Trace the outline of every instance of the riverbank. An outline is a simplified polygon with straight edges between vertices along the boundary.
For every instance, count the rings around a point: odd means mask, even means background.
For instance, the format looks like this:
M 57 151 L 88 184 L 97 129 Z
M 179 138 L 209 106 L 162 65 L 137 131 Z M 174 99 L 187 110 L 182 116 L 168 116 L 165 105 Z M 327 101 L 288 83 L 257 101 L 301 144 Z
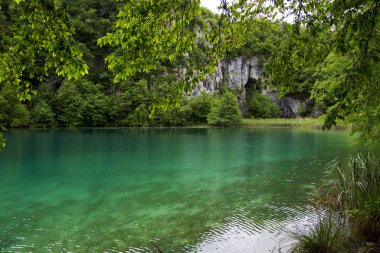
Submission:
M 317 129 L 322 129 L 323 124 L 325 119 L 321 118 L 284 118 L 262 119 L 242 119 L 242 126 L 251 127 L 261 127 L 282 128 L 294 128 Z M 341 122 L 337 124 L 339 125 L 333 127 L 332 129 L 341 130 L 351 130 L 351 125 Z

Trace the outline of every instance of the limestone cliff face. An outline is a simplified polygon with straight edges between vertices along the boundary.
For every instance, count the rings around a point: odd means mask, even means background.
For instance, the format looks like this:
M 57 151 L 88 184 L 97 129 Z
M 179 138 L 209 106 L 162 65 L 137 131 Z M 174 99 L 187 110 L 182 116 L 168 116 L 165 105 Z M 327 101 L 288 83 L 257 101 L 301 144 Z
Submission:
M 190 94 L 191 96 L 195 96 L 203 92 L 207 92 L 212 93 L 224 86 L 234 91 L 239 102 L 241 111 L 246 116 L 248 111 L 247 101 L 247 97 L 255 92 L 259 92 L 271 98 L 281 109 L 282 113 L 281 117 L 292 118 L 299 116 L 300 109 L 306 107 L 306 100 L 301 100 L 286 96 L 279 98 L 278 94 L 275 91 L 267 89 L 255 89 L 255 85 L 260 79 L 263 72 L 263 68 L 257 57 L 247 58 L 243 57 L 239 57 L 234 59 L 225 59 L 220 62 L 214 74 L 207 76 L 205 80 L 199 83 Z
M 286 96 L 279 98 L 277 92 L 268 89 L 264 89 L 261 93 L 271 98 L 273 102 L 275 102 L 281 109 L 281 117 L 286 118 L 294 118 L 300 116 L 299 113 L 301 108 L 304 107 L 306 102 L 301 100 L 295 99 L 296 98 Z
M 205 80 L 197 85 L 190 95 L 194 96 L 197 95 L 201 92 L 214 92 L 224 86 L 229 88 L 234 91 L 237 95 L 241 110 L 244 115 L 247 111 L 247 100 L 246 100 L 248 92 L 253 92 L 254 85 L 259 79 L 264 69 L 260 66 L 258 58 L 254 57 L 248 59 L 243 57 L 239 57 L 235 59 L 226 59 L 221 61 L 216 70 L 214 74 L 207 76 Z

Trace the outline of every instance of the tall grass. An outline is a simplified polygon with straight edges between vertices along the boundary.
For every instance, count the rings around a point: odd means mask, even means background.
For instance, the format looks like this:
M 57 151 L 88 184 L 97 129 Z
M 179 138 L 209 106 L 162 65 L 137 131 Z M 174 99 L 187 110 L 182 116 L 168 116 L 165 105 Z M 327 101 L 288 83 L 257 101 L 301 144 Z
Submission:
M 330 213 L 329 214 L 321 217 L 319 219 L 316 223 L 310 226 L 308 230 L 304 231 L 295 232 L 292 237 L 298 242 L 293 246 L 291 251 L 294 253 L 333 253 L 344 252 L 343 235 L 343 225 L 337 222 L 338 219 Z
M 342 163 L 337 159 L 333 161 L 327 166 L 328 180 L 322 189 L 322 196 L 318 196 L 319 203 L 334 210 L 341 216 L 338 220 L 331 215 L 326 218 L 322 218 L 308 230 L 295 233 L 293 237 L 297 240 L 292 252 L 313 253 L 324 253 L 349 252 L 343 247 L 353 243 L 358 240 L 357 235 L 363 236 L 366 241 L 376 242 L 380 240 L 380 161 L 371 154 L 364 155 L 359 153 L 358 155 L 351 157 L 347 163 Z M 351 235 L 345 235 L 342 233 L 343 229 L 349 231 Z M 358 246 L 353 246 L 357 251 Z M 344 223 L 336 221 L 343 221 Z
M 380 163 L 374 156 L 359 154 L 350 158 L 348 163 L 345 167 L 336 159 L 328 165 L 328 170 L 333 179 L 330 183 L 330 189 L 327 195 L 328 199 L 333 200 L 329 202 L 334 207 L 348 215 L 357 231 L 370 238 L 377 239 L 380 234 Z
M 325 119 L 321 118 L 282 118 L 260 119 L 255 119 L 250 118 L 250 119 L 242 119 L 242 125 L 248 127 L 261 127 L 284 128 L 293 128 L 314 129 L 322 129 L 323 124 Z M 350 130 L 350 125 L 340 122 L 334 129 Z

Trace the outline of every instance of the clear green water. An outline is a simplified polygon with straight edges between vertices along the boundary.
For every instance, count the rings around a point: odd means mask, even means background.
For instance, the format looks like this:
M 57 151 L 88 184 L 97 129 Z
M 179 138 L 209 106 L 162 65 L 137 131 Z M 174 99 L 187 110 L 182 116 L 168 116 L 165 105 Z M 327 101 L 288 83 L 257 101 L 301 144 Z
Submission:
M 189 129 L 147 129 L 15 130 L 6 134 L 8 141 L 7 148 L 0 153 L 0 252 L 157 252 L 153 241 L 165 252 L 271 252 L 279 243 L 287 244 L 283 236 L 288 229 L 306 222 L 314 212 L 304 206 L 307 201 L 307 196 L 321 180 L 324 165 L 336 156 L 348 152 L 350 140 L 347 133 L 337 132 L 328 133 L 282 129 L 252 129 L 246 128 L 224 129 L 193 128 Z

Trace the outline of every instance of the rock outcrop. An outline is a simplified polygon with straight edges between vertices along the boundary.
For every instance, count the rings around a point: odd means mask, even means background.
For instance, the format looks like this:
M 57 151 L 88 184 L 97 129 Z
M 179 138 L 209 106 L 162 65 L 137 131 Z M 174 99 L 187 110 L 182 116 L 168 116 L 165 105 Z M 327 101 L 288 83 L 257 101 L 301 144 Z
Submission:
M 249 92 L 253 92 L 255 83 L 259 80 L 262 74 L 263 69 L 259 62 L 259 59 L 255 57 L 247 59 L 243 57 L 239 57 L 235 59 L 226 59 L 221 61 L 216 70 L 214 74 L 207 76 L 205 80 L 197 85 L 190 95 L 194 96 L 197 95 L 201 92 L 214 92 L 224 86 L 234 91 L 237 96 L 240 106 L 242 113 L 245 114 L 247 113 L 247 96 Z
M 247 98 L 255 92 L 259 92 L 271 98 L 281 109 L 282 113 L 281 117 L 290 118 L 294 118 L 300 116 L 301 111 L 308 107 L 308 98 L 299 99 L 291 96 L 286 96 L 279 98 L 278 94 L 276 91 L 256 86 L 263 73 L 263 67 L 258 57 L 247 58 L 243 57 L 239 57 L 234 59 L 225 59 L 220 62 L 216 69 L 215 73 L 206 77 L 206 79 L 198 84 L 191 93 L 191 96 L 195 96 L 203 92 L 207 92 L 212 93 L 224 87 L 228 88 L 234 91 L 237 96 L 242 114 L 246 116 L 248 112 Z M 312 112 L 317 116 L 318 112 Z

